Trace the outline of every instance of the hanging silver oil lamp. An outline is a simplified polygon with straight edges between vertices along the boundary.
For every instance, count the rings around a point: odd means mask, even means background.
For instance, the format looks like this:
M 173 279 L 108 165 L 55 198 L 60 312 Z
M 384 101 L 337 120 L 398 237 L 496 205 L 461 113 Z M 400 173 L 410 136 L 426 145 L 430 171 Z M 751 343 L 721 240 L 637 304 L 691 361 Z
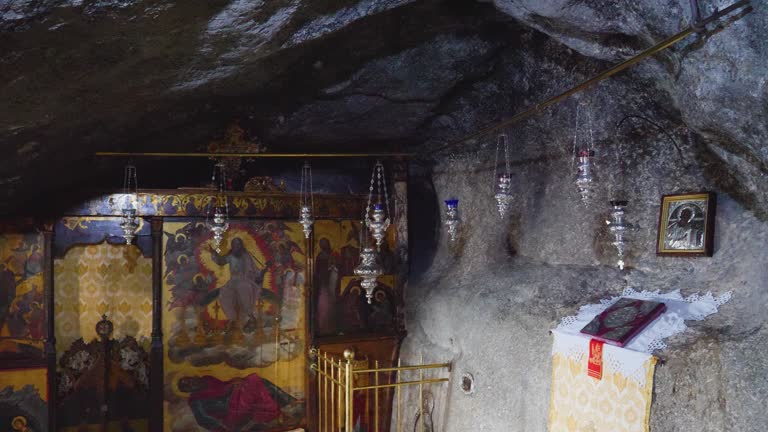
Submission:
M 309 238 L 312 232 L 312 228 L 314 223 L 314 220 L 312 216 L 311 210 L 309 206 L 301 206 L 300 215 L 298 222 L 302 225 L 302 230 L 306 239 L 310 239 Z
M 616 248 L 618 257 L 617 266 L 623 271 L 625 264 L 624 259 L 627 253 L 628 243 L 628 238 L 629 231 L 634 230 L 635 226 L 629 223 L 625 219 L 625 210 L 628 203 L 626 200 L 612 200 L 610 203 L 612 207 L 610 214 L 611 219 L 606 221 L 609 230 L 614 237 L 612 244 Z
M 123 204 L 121 207 L 121 220 L 119 224 L 122 231 L 122 236 L 125 240 L 127 244 L 131 244 L 139 227 L 138 216 L 138 196 L 136 166 L 131 165 L 127 165 L 124 171 L 123 196 Z
M 498 136 L 494 166 L 494 197 L 496 204 L 497 211 L 502 219 L 507 215 L 512 202 L 511 183 L 511 173 L 509 157 L 509 146 L 506 133 Z M 504 159 L 505 163 L 503 172 L 499 172 L 498 167 L 499 154 L 502 149 L 503 146 Z
M 224 239 L 224 235 L 229 228 L 227 214 L 221 210 L 221 208 L 217 206 L 212 219 L 212 223 L 209 224 L 209 228 L 213 234 L 213 245 L 216 252 L 221 254 L 221 245 Z
M 589 204 L 594 197 L 595 188 L 596 184 L 596 180 L 593 174 L 593 160 L 595 153 L 593 150 L 583 150 L 579 153 L 578 162 L 578 168 L 576 180 L 577 189 L 582 201 L 585 205 Z
M 127 208 L 123 208 L 121 211 L 121 218 L 120 227 L 123 233 L 122 236 L 125 240 L 126 244 L 132 244 L 139 226 L 136 209 Z
M 511 185 L 511 178 L 509 174 L 503 174 L 498 177 L 498 181 L 496 187 L 496 193 L 494 196 L 498 213 L 503 220 L 508 212 L 512 202 Z
M 372 220 L 369 220 L 368 225 L 371 231 L 373 237 L 376 241 L 377 249 L 382 244 L 386 235 L 386 232 L 390 224 L 389 218 L 385 218 L 385 212 L 382 204 L 375 204 L 374 207 L 373 216 Z
M 451 242 L 458 240 L 458 231 L 460 220 L 458 210 L 458 199 L 451 199 L 445 200 L 446 210 L 446 218 L 445 225 L 447 229 L 448 237 Z
M 212 184 L 216 185 L 218 189 L 218 195 L 209 197 L 209 210 L 206 225 L 213 234 L 213 248 L 217 253 L 221 253 L 221 245 L 224 239 L 225 234 L 229 228 L 228 205 L 228 201 L 225 192 L 226 182 L 224 170 L 225 168 L 223 162 L 217 162 L 214 167 L 214 171 L 212 177 Z
M 575 181 L 576 187 L 582 202 L 585 206 L 590 205 L 594 199 L 596 194 L 597 182 L 595 164 L 595 150 L 594 137 L 593 133 L 591 111 L 587 105 L 588 101 L 586 99 L 579 102 L 577 107 L 575 125 L 573 148 L 574 160 L 577 160 L 577 169 Z M 582 106 L 585 106 L 586 127 L 586 131 L 582 130 L 580 122 L 581 112 Z M 584 136 L 580 138 L 580 132 Z
M 376 242 L 377 249 L 379 249 L 385 238 L 387 230 L 390 225 L 390 218 L 389 203 L 386 182 L 383 165 L 381 161 L 377 161 L 372 174 L 370 183 L 368 201 L 365 214 L 365 222 Z M 372 206 L 374 191 L 376 192 L 376 203 Z M 375 182 L 376 188 L 373 187 Z
M 300 205 L 300 213 L 298 222 L 301 224 L 305 239 L 309 239 L 312 232 L 314 221 L 313 215 L 314 203 L 311 166 L 308 161 L 305 161 L 302 171 L 301 178 Z
M 354 270 L 354 274 L 362 279 L 361 284 L 362 288 L 365 289 L 367 300 L 369 304 L 372 303 L 373 293 L 376 286 L 377 286 L 377 278 L 383 274 L 383 270 L 377 258 L 376 250 L 372 247 L 363 247 L 360 257 L 360 263 Z

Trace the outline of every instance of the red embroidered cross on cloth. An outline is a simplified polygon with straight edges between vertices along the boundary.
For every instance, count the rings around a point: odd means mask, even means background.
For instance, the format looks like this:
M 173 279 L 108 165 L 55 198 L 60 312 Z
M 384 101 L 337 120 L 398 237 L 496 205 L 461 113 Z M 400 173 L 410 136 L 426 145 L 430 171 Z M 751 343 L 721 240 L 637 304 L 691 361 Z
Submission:
M 587 372 L 589 376 L 598 380 L 602 379 L 603 371 L 603 348 L 604 342 L 595 339 L 591 339 L 589 345 L 588 369 Z

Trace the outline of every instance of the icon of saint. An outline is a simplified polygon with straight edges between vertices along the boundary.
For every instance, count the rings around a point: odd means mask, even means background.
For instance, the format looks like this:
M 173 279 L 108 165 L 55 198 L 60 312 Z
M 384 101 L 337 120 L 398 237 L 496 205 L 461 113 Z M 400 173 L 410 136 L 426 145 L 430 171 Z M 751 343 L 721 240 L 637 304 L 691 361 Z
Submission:
M 215 263 L 222 266 L 229 265 L 230 278 L 221 288 L 219 294 L 219 301 L 224 312 L 228 319 L 233 321 L 247 319 L 244 330 L 252 328 L 256 320 L 254 307 L 260 296 L 263 284 L 264 275 L 268 271 L 269 265 L 260 270 L 257 266 L 257 260 L 246 249 L 242 239 L 234 238 L 231 242 L 230 252 L 224 256 L 212 251 L 212 258 Z
M 665 244 L 667 248 L 681 250 L 691 250 L 703 248 L 704 242 L 704 213 L 701 208 L 694 204 L 683 204 L 672 211 L 666 229 Z

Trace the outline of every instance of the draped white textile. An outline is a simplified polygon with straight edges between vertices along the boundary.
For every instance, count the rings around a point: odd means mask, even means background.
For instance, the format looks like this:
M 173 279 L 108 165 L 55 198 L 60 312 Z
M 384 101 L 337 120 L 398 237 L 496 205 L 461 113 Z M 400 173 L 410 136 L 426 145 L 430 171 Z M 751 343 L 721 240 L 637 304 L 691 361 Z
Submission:
M 560 353 L 577 360 L 585 359 L 588 354 L 590 338 L 579 331 L 595 317 L 623 297 L 638 299 L 660 301 L 666 304 L 668 309 L 623 348 L 607 344 L 603 348 L 603 364 L 611 371 L 617 371 L 637 381 L 639 385 L 644 386 L 646 378 L 643 366 L 655 350 L 666 348 L 665 339 L 686 330 L 685 320 L 702 320 L 706 317 L 717 312 L 719 307 L 731 299 L 731 291 L 714 298 L 711 292 L 704 295 L 695 294 L 684 298 L 678 290 L 663 294 L 658 291 L 653 292 L 645 291 L 639 292 L 627 287 L 621 296 L 601 300 L 599 304 L 590 304 L 581 307 L 577 315 L 564 318 L 554 331 L 553 354 Z

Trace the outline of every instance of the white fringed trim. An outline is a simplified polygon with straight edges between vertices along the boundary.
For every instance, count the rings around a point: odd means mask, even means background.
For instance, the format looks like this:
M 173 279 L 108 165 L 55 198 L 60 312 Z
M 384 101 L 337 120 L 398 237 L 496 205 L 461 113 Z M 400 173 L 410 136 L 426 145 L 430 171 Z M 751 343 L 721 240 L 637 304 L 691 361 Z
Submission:
M 621 348 L 606 344 L 604 348 L 604 365 L 612 371 L 620 371 L 623 375 L 633 378 L 641 385 L 645 385 L 644 363 L 654 351 L 667 348 L 666 339 L 687 330 L 686 319 L 699 321 L 717 312 L 719 307 L 728 302 L 732 296 L 732 291 L 716 297 L 710 292 L 704 295 L 694 294 L 684 298 L 679 290 L 663 294 L 658 291 L 644 291 L 640 292 L 628 287 L 621 296 L 601 300 L 598 304 L 583 305 L 576 316 L 565 317 L 553 332 L 555 336 L 552 353 L 561 353 L 579 361 L 587 356 L 589 337 L 581 334 L 580 330 L 599 314 L 623 297 L 664 302 L 667 307 L 666 311 L 636 337 L 626 347 Z

